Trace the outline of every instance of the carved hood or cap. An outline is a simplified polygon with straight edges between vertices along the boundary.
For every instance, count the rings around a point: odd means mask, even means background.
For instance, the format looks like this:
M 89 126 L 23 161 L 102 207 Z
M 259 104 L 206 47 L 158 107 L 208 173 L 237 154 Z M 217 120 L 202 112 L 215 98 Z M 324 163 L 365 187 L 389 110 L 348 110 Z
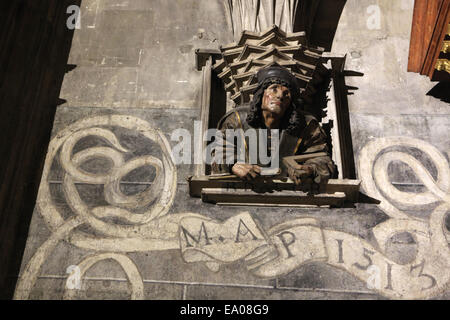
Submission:
M 271 78 L 280 79 L 289 84 L 289 88 L 293 94 L 298 94 L 299 88 L 297 80 L 290 71 L 278 65 L 273 65 L 273 66 L 265 68 L 260 69 L 257 74 L 258 84 L 262 85 L 266 80 Z

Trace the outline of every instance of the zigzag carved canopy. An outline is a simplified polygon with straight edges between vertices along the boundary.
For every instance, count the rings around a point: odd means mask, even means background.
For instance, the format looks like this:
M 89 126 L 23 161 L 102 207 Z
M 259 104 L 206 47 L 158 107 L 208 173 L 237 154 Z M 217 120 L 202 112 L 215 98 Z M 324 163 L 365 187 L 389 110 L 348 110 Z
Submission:
M 257 79 L 256 74 L 258 70 L 278 64 L 288 69 L 297 78 L 299 85 L 301 94 L 309 90 L 315 90 L 310 85 L 322 55 L 324 49 L 319 47 L 308 46 L 305 32 L 289 33 L 284 32 L 274 25 L 269 29 L 260 33 L 254 32 L 244 31 L 239 41 L 235 43 L 221 47 L 222 59 L 218 60 L 213 68 L 225 85 L 226 92 L 230 92 L 232 99 L 237 105 L 250 102 L 252 94 L 257 87 Z

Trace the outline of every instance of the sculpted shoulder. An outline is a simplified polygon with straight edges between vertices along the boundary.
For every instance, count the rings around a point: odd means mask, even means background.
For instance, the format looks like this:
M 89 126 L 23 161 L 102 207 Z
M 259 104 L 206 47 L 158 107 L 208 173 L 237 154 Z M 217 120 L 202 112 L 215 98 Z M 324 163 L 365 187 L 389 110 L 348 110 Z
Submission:
M 234 108 L 228 112 L 219 120 L 218 124 L 217 129 L 237 128 L 241 127 L 239 121 L 241 121 L 242 125 L 245 125 L 246 123 L 247 116 L 250 110 L 250 107 L 246 106 L 242 107 L 240 107 Z

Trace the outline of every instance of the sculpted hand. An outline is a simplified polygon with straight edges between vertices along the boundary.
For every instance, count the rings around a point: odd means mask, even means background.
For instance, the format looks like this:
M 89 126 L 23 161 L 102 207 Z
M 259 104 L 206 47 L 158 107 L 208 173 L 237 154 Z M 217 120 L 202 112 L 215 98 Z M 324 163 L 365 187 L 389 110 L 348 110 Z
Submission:
M 260 175 L 261 171 L 261 169 L 259 166 L 250 164 L 242 163 L 236 163 L 232 168 L 232 172 L 239 177 L 244 180 L 252 180 Z
M 296 185 L 305 184 L 305 183 L 310 184 L 311 184 L 314 173 L 314 169 L 312 166 L 308 165 L 300 165 L 296 168 L 292 168 L 292 167 L 288 168 L 288 173 L 289 177 L 293 180 Z

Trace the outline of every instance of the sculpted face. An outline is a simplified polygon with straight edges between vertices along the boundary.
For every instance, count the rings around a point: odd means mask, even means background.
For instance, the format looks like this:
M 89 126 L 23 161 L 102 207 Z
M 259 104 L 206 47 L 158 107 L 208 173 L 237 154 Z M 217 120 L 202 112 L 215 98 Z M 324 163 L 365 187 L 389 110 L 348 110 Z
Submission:
M 286 87 L 280 84 L 272 84 L 265 90 L 262 102 L 262 110 L 268 112 L 281 119 L 286 111 L 290 105 L 292 99 L 290 90 Z

